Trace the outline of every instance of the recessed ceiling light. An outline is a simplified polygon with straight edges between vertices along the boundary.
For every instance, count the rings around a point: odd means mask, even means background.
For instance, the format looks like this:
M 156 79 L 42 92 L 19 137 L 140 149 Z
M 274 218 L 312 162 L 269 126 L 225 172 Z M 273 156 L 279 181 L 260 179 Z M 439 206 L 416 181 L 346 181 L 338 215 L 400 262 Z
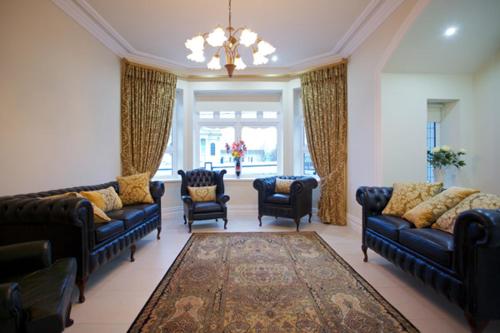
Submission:
M 278 60 L 278 56 L 277 55 L 273 55 L 271 58 L 271 59 L 273 62 L 277 62 Z
M 458 30 L 459 29 L 455 26 L 451 26 L 449 27 L 445 30 L 444 35 L 446 37 L 450 37 L 456 34 Z

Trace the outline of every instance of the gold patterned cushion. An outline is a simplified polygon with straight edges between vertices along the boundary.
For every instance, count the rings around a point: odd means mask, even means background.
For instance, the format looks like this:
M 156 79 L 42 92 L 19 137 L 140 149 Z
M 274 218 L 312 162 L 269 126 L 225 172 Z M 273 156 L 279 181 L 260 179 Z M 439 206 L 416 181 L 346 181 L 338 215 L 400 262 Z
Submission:
M 123 206 L 122 202 L 120 198 L 113 187 L 107 187 L 109 188 L 93 191 L 81 191 L 80 194 L 94 204 L 100 209 L 105 212 L 111 211 L 112 210 L 121 209 Z
M 404 214 L 403 218 L 413 223 L 418 228 L 427 227 L 431 225 L 443 214 L 448 210 L 454 207 L 467 197 L 475 193 L 479 192 L 479 190 L 467 188 L 456 187 L 452 187 L 423 202 Z
M 275 187 L 275 192 L 278 193 L 282 193 L 289 194 L 291 189 L 291 184 L 292 184 L 294 180 L 292 179 L 286 179 L 276 178 Z
M 393 183 L 393 192 L 388 204 L 387 204 L 382 213 L 388 215 L 393 215 L 401 218 L 405 213 L 426 200 L 432 197 L 441 191 L 443 184 L 441 183 L 413 183 Z
M 111 217 L 110 219 L 105 212 L 98 207 L 92 202 L 90 201 L 91 204 L 93 208 L 94 219 L 94 223 L 103 223 L 111 221 Z M 86 198 L 80 194 L 76 192 L 68 192 L 62 194 L 54 195 L 41 198 L 39 199 L 46 200 L 50 200 L 66 198 L 72 197 L 81 198 Z
M 141 203 L 154 203 L 154 200 L 150 192 L 150 173 L 143 173 L 129 176 L 121 177 L 117 177 L 117 179 L 119 186 L 120 197 L 124 205 L 127 205 Z
M 500 209 L 500 196 L 484 193 L 476 193 L 469 196 L 463 200 L 457 205 L 442 215 L 432 226 L 432 228 L 438 229 L 449 233 L 453 233 L 455 222 L 459 214 L 465 211 L 472 209 L 480 208 L 485 209 Z
M 197 187 L 192 187 L 188 186 L 188 191 L 190 196 L 194 202 L 200 202 L 215 201 L 216 199 L 216 185 L 211 186 Z

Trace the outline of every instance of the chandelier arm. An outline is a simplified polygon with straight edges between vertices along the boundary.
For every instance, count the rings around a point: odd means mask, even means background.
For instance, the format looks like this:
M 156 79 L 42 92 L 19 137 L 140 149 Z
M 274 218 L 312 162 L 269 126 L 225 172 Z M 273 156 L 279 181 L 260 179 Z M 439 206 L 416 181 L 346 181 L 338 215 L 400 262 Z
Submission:
M 229 7 L 228 5 L 229 11 L 229 27 L 232 28 L 232 13 L 231 0 L 229 0 Z M 231 35 L 231 30 L 230 32 L 230 37 Z

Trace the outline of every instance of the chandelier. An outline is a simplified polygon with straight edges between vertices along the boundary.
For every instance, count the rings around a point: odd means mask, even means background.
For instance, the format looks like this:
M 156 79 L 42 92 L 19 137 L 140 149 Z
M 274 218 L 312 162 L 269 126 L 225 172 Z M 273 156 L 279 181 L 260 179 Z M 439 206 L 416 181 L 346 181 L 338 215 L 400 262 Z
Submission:
M 251 48 L 253 55 L 253 64 L 258 65 L 265 64 L 269 61 L 268 56 L 275 52 L 275 48 L 269 43 L 259 38 L 256 33 L 247 28 L 233 28 L 231 18 L 231 0 L 229 0 L 228 13 L 229 11 L 229 26 L 225 29 L 219 26 L 209 33 L 200 34 L 186 41 L 185 45 L 192 53 L 187 56 L 189 60 L 200 63 L 205 61 L 204 49 L 206 44 L 218 49 L 207 64 L 208 69 L 213 70 L 218 70 L 222 68 L 220 56 L 224 51 L 225 61 L 225 67 L 229 77 L 232 77 L 234 70 L 242 70 L 247 67 L 240 55 L 239 50 L 240 45 Z

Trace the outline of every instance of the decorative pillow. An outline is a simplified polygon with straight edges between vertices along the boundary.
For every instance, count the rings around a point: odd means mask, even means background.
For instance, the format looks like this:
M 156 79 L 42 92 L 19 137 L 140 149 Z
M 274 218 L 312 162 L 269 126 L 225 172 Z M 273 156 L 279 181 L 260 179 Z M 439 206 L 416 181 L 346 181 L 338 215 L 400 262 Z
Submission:
M 93 208 L 94 219 L 94 223 L 103 223 L 111 221 L 111 218 L 110 218 L 97 206 L 92 202 L 90 201 L 91 204 Z M 42 200 L 50 200 L 68 198 L 72 197 L 81 198 L 86 198 L 80 194 L 76 192 L 68 192 L 61 194 L 55 195 L 39 198 Z
M 122 208 L 123 206 L 122 202 L 120 198 L 113 187 L 107 187 L 109 188 L 93 191 L 81 191 L 80 194 L 94 204 L 100 209 L 105 212 Z
M 403 218 L 413 223 L 418 228 L 423 228 L 431 225 L 443 214 L 448 210 L 454 207 L 467 197 L 475 193 L 479 192 L 479 190 L 467 188 L 456 187 L 452 187 L 423 202 L 404 214 Z
M 194 202 L 200 202 L 215 201 L 216 199 L 216 185 L 211 186 L 197 187 L 192 187 L 188 186 L 188 191 L 190 196 Z
M 437 229 L 453 234 L 455 222 L 459 214 L 467 210 L 479 208 L 488 209 L 500 209 L 500 196 L 495 195 L 491 194 L 481 193 L 477 193 L 469 196 L 463 200 L 457 205 L 442 215 L 431 227 Z
M 432 197 L 441 191 L 444 183 L 393 183 L 393 193 L 388 203 L 381 214 L 392 215 L 399 217 L 402 217 L 405 213 L 415 207 L 419 204 Z
M 119 187 L 120 197 L 124 205 L 127 205 L 139 203 L 155 203 L 149 189 L 150 185 L 150 173 L 143 173 L 122 177 L 117 177 Z
M 286 179 L 276 178 L 275 185 L 275 192 L 278 193 L 282 193 L 289 194 L 291 189 L 291 184 L 292 184 L 294 180 L 292 179 Z

